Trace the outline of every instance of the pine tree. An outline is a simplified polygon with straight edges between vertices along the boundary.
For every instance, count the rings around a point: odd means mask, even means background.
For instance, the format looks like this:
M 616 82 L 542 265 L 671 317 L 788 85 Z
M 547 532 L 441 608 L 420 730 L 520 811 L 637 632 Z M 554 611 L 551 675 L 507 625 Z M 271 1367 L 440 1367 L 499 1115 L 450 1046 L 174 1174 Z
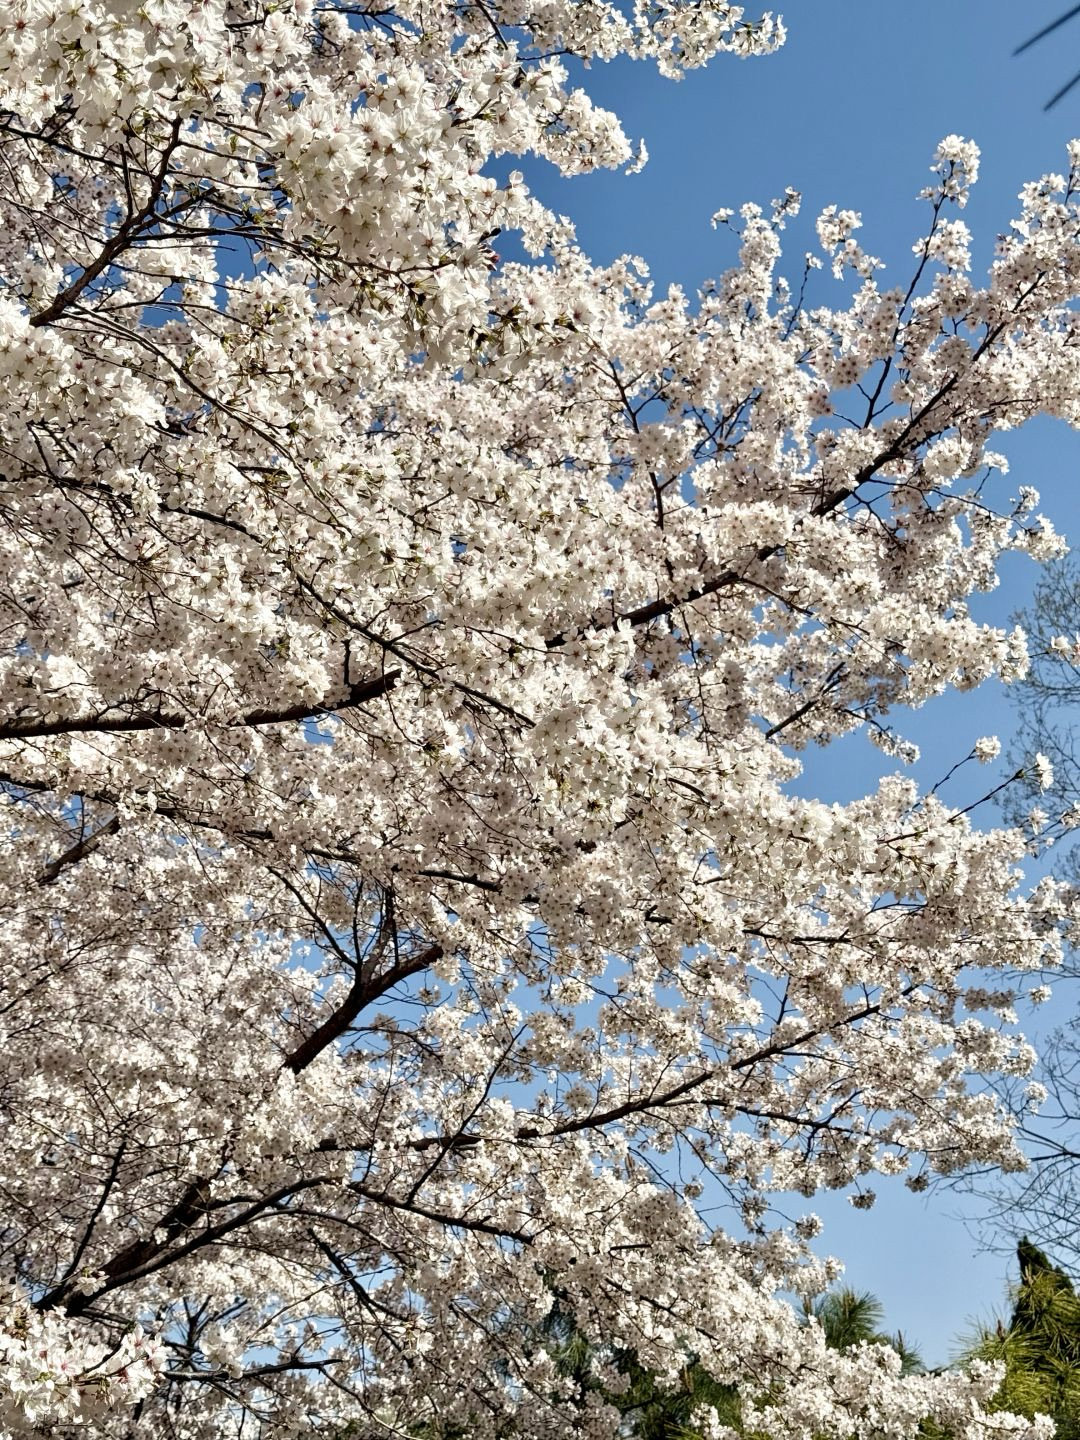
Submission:
M 541 1328 L 544 1344 L 557 1355 L 557 1368 L 561 1376 L 574 1384 L 576 1393 L 570 1403 L 583 1404 L 589 1395 L 597 1395 L 621 1413 L 624 1432 L 635 1440 L 698 1440 L 699 1432 L 693 1425 L 695 1411 L 708 1405 L 715 1409 L 721 1424 L 741 1429 L 740 1403 L 736 1388 L 716 1382 L 689 1350 L 675 1386 L 661 1384 L 655 1373 L 642 1365 L 632 1348 L 614 1347 L 606 1354 L 590 1346 L 558 1300 Z M 601 1362 L 605 1362 L 622 1377 L 626 1388 L 605 1385 L 599 1377 Z
M 741 1406 L 736 1388 L 717 1383 L 689 1351 L 676 1386 L 661 1383 L 654 1372 L 642 1365 L 632 1349 L 615 1347 L 605 1356 L 588 1345 L 563 1307 L 557 1301 L 542 1327 L 543 1343 L 557 1354 L 559 1375 L 575 1384 L 575 1396 L 569 1403 L 584 1404 L 589 1394 L 598 1395 L 622 1414 L 625 1434 L 633 1440 L 701 1440 L 694 1422 L 695 1412 L 713 1406 L 722 1424 L 742 1433 Z M 884 1306 L 873 1294 L 842 1286 L 821 1298 L 804 1312 L 821 1325 L 828 1346 L 843 1351 L 861 1343 L 889 1345 L 900 1354 L 902 1373 L 911 1375 L 923 1369 L 921 1357 L 899 1332 L 891 1334 L 884 1332 Z M 625 1390 L 604 1385 L 598 1377 L 600 1361 L 606 1361 L 626 1382 Z
M 1058 1440 L 1077 1440 L 1080 1435 L 1080 1300 L 1068 1275 L 1050 1261 L 1046 1254 L 1024 1236 L 1017 1246 L 1020 1277 L 1014 1292 L 1012 1314 L 1007 1327 L 1002 1320 L 979 1329 L 965 1348 L 964 1357 L 1005 1362 L 1005 1379 L 995 1399 L 994 1408 L 1033 1416 L 1038 1413 L 1050 1414 L 1056 1422 Z
M 858 1292 L 848 1286 L 825 1294 L 805 1311 L 821 1324 L 827 1343 L 834 1349 L 844 1350 L 863 1342 L 889 1345 L 900 1354 L 903 1374 L 912 1374 L 924 1369 L 919 1351 L 906 1341 L 902 1333 L 888 1334 L 883 1331 L 884 1308 L 879 1300 L 869 1292 Z

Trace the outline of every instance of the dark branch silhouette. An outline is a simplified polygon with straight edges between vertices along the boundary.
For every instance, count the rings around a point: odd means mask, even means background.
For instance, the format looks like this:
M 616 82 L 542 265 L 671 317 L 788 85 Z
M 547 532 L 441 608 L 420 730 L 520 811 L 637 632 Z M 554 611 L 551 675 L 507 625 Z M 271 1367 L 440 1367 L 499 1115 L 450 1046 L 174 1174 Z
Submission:
M 98 714 L 52 719 L 38 717 L 24 721 L 14 720 L 0 726 L 0 740 L 31 739 L 78 733 L 116 733 L 166 729 L 183 730 L 199 720 L 197 715 L 162 709 L 140 710 L 133 700 L 131 714 L 113 714 L 120 706 L 114 704 Z M 344 697 L 323 703 L 303 703 L 277 708 L 259 708 L 225 723 L 231 727 L 254 727 L 316 719 L 367 703 L 388 693 L 400 678 L 401 670 L 391 670 L 373 679 L 352 683 Z
M 1022 54 L 1040 40 L 1050 35 L 1070 20 L 1080 14 L 1080 3 L 1072 7 L 1026 40 L 1013 52 L 1015 56 Z M 1080 70 L 1067 83 L 1058 90 L 1044 106 L 1044 110 L 1048 111 L 1070 92 L 1080 81 Z

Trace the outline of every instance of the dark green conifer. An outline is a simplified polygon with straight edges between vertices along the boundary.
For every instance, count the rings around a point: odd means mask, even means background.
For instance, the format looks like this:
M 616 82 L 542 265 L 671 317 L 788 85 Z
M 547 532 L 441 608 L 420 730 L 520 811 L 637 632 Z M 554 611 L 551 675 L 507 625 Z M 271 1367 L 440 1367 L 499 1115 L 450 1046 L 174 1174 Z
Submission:
M 1017 1246 L 1020 1279 L 1014 1291 L 1012 1313 L 1008 1326 L 1002 1320 L 980 1327 L 966 1346 L 964 1358 L 979 1358 L 1005 1362 L 1005 1379 L 992 1408 L 1017 1412 L 1030 1417 L 1037 1413 L 1050 1414 L 1056 1422 L 1058 1440 L 1080 1440 L 1080 1302 L 1069 1276 L 1025 1236 Z

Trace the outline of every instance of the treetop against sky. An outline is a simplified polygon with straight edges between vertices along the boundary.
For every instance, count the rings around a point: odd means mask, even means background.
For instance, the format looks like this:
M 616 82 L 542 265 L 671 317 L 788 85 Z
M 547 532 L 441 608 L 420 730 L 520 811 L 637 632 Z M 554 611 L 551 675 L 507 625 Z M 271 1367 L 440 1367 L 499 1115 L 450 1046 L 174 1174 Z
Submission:
M 894 724 L 912 707 L 1025 670 L 1024 635 L 973 612 L 1003 557 L 1052 558 L 1062 546 L 1032 487 L 1004 476 L 997 436 L 1044 414 L 1075 424 L 1080 390 L 1080 146 L 1025 188 L 987 276 L 971 268 L 965 210 L 980 160 L 958 127 L 939 137 L 901 280 L 887 279 L 844 203 L 818 213 L 806 293 L 779 278 L 796 197 L 733 211 L 737 254 L 700 297 L 652 290 L 632 258 L 592 260 L 506 157 L 576 175 L 636 161 L 620 122 L 572 84 L 569 61 L 633 55 L 669 74 L 760 52 L 764 74 L 783 29 L 725 4 L 395 6 L 18 2 L 0 41 L 0 373 L 3 866 L 3 1249 L 17 1288 L 0 1327 L 4 1423 L 13 1435 L 84 1418 L 103 1437 L 335 1434 L 615 1435 L 615 1407 L 564 1405 L 557 1359 L 535 1337 L 556 1299 L 604 1368 L 612 1344 L 674 1382 L 690 1349 L 717 1385 L 738 1387 L 748 1427 L 789 1437 L 914 1434 L 927 1418 L 960 1437 L 1045 1435 L 1044 1423 L 985 1413 L 993 1370 L 905 1377 L 888 1346 L 837 1352 L 781 1298 L 819 1295 L 835 1271 L 815 1256 L 813 1196 L 903 1176 L 915 1192 L 970 1165 L 1017 1165 L 1011 1122 L 987 1082 L 1026 1078 L 1035 1057 L 1009 1019 L 1073 932 L 1073 893 L 1053 879 L 1021 884 L 1031 830 L 975 827 L 994 747 L 971 733 L 962 799 L 918 787 Z M 845 805 L 806 792 L 804 758 L 861 731 L 876 735 L 890 771 Z M 806 1202 L 790 1225 L 767 1218 L 777 1193 Z

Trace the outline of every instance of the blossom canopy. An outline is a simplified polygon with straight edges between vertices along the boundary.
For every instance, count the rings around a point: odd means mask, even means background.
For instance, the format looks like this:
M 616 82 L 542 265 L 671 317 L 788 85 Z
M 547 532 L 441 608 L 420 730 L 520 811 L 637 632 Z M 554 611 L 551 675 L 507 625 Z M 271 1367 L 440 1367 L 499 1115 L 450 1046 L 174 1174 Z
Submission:
M 803 749 L 862 728 L 902 762 L 897 710 L 1026 667 L 1025 637 L 976 623 L 967 607 L 1005 551 L 1058 552 L 1029 488 L 1010 498 L 991 437 L 1043 411 L 1076 423 L 1080 401 L 1080 161 L 1029 186 L 985 284 L 971 278 L 962 206 L 979 161 L 972 142 L 950 135 L 937 153 L 911 276 L 891 290 L 856 239 L 858 215 L 833 207 L 818 224 L 845 303 L 810 307 L 778 277 L 781 232 L 799 197 L 732 215 L 739 259 L 713 287 L 653 297 L 640 261 L 595 267 L 516 173 L 492 179 L 493 156 L 543 156 L 567 174 L 635 162 L 618 120 L 571 85 L 569 60 L 634 55 L 670 72 L 779 45 L 783 26 L 724 3 L 314 3 L 310 0 L 10 0 L 0 36 L 0 738 L 2 1244 L 17 1290 L 0 1318 L 0 1425 L 13 1435 L 80 1423 L 105 1438 L 337 1435 L 614 1436 L 620 1416 L 595 1393 L 575 1404 L 541 1329 L 555 1299 L 596 1351 L 619 1344 L 672 1381 L 689 1347 L 710 1376 L 739 1388 L 747 1426 L 783 1437 L 914 1435 L 928 1416 L 959 1439 L 1041 1427 L 983 1410 L 995 1373 L 904 1377 L 886 1346 L 835 1352 L 779 1296 L 819 1293 L 833 1272 L 808 1250 L 818 1224 L 766 1225 L 768 1194 L 853 1186 L 865 1206 L 876 1174 L 928 1175 L 1018 1158 L 985 1076 L 1027 1074 L 1033 1052 L 1001 1027 L 1020 977 L 1055 962 L 1071 913 L 1060 885 L 1018 890 L 1024 834 L 983 829 L 899 772 L 852 805 L 794 795 Z M 492 249 L 502 231 L 523 248 L 512 262 Z

